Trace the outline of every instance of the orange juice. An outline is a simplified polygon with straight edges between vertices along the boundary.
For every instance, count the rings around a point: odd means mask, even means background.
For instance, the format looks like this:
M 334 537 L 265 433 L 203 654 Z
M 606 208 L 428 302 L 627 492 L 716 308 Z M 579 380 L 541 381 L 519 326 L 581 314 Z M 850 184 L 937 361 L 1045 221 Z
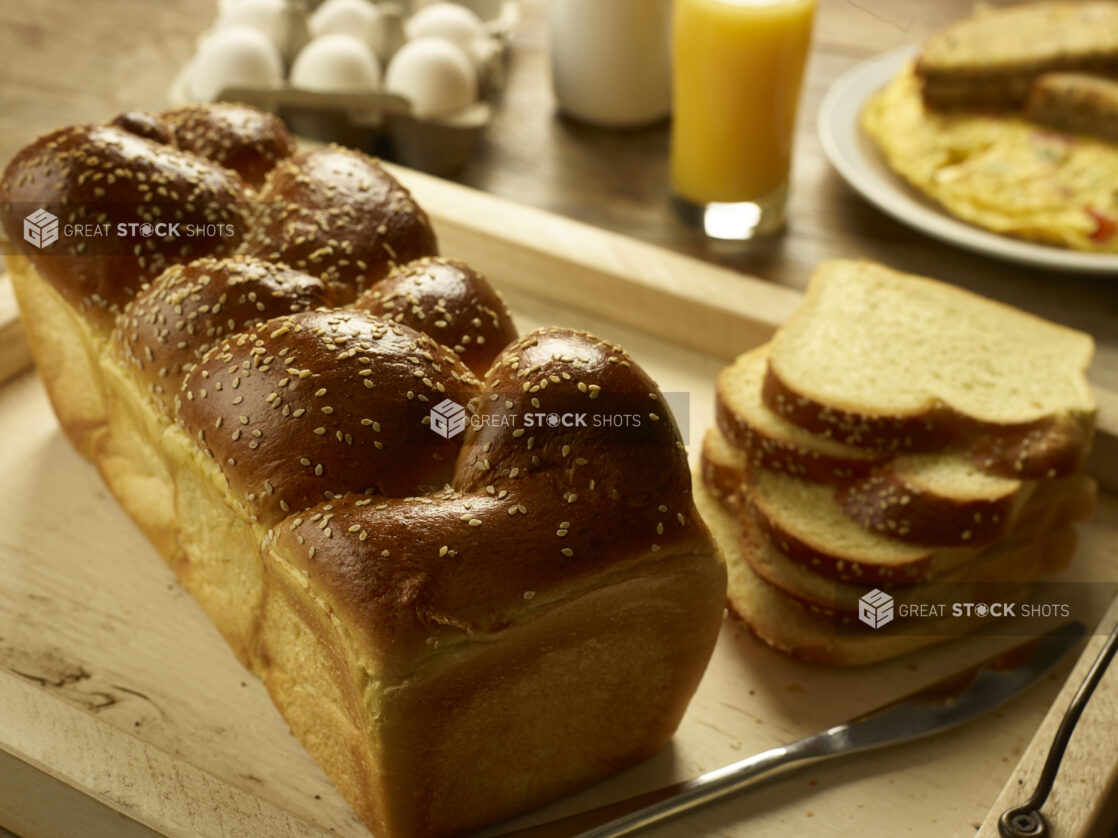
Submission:
M 758 201 L 779 191 L 788 180 L 796 114 L 815 10 L 815 0 L 676 0 L 674 15 L 672 182 L 676 195 L 695 204 Z

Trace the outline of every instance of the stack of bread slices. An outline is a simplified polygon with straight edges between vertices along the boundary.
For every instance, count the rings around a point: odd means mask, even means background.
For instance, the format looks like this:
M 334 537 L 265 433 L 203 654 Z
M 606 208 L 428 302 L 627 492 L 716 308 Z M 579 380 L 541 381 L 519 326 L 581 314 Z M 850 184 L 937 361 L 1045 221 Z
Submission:
M 739 357 L 717 379 L 717 425 L 703 439 L 703 476 L 708 502 L 704 511 L 728 558 L 731 610 L 768 644 L 799 657 L 836 665 L 868 664 L 905 653 L 978 626 L 979 620 L 961 620 L 920 605 L 1020 600 L 1039 577 L 1066 567 L 1077 544 L 1073 524 L 1092 515 L 1097 487 L 1081 470 L 1092 438 L 1095 403 L 1084 374 L 1094 350 L 1091 337 L 936 281 L 902 274 L 867 261 L 830 261 L 817 268 L 802 306 L 770 342 Z M 870 627 L 859 620 L 859 600 L 879 590 L 893 598 L 893 618 L 887 626 Z

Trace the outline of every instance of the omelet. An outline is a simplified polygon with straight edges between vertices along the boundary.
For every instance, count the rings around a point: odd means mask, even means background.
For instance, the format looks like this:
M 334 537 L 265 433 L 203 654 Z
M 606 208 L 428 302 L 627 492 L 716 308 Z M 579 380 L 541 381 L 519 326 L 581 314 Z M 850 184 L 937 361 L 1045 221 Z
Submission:
M 913 64 L 909 64 L 882 90 L 873 96 L 862 113 L 862 128 L 877 144 L 891 169 L 958 218 L 997 233 L 1075 250 L 1118 253 L 1118 145 L 1103 140 L 1051 131 L 1013 114 L 939 113 L 926 110 Z

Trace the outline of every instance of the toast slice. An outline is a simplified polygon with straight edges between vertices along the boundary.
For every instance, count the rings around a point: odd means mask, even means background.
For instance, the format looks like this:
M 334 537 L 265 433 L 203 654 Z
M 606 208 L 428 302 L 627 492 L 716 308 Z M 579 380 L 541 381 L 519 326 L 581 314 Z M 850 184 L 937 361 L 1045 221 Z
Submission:
M 925 44 L 917 62 L 917 70 L 923 81 L 923 96 L 929 106 L 940 108 L 1018 108 L 1024 103 L 1037 76 L 1051 71 L 1079 71 L 1118 76 L 1118 5 L 1112 2 L 1033 2 L 1005 8 L 981 11 L 932 36 Z
M 1010 515 L 1030 486 L 1023 481 L 984 473 L 963 450 L 955 449 L 933 454 L 889 455 L 869 452 L 809 432 L 781 418 L 765 405 L 761 396 L 767 361 L 767 348 L 763 346 L 746 353 L 721 372 L 717 380 L 716 412 L 719 426 L 727 440 L 744 450 L 752 466 L 842 487 L 834 497 L 849 517 L 870 528 L 916 544 L 951 546 L 992 543 L 1004 534 Z
M 1118 81 L 1081 73 L 1049 73 L 1038 78 L 1030 93 L 1025 110 L 1027 119 L 1062 132 L 1092 136 L 1113 143 L 1118 143 Z
M 1039 573 L 1060 570 L 1062 565 L 1048 568 L 1047 557 L 1068 555 L 1075 544 L 1076 532 L 1072 526 L 1064 524 L 1040 533 L 1024 533 L 993 546 L 968 563 L 919 585 L 887 589 L 898 604 L 929 604 L 955 598 L 965 601 L 976 601 L 983 587 L 991 583 L 1030 581 Z M 742 552 L 752 570 L 772 587 L 809 610 L 846 623 L 857 622 L 859 600 L 872 586 L 832 580 L 815 573 L 806 566 L 789 559 L 763 538 L 756 549 Z M 1027 555 L 1028 561 L 1021 561 L 1022 547 L 1036 545 Z
M 740 519 L 726 510 L 697 482 L 695 488 L 695 500 L 700 512 L 723 550 L 729 575 L 728 604 L 731 612 L 765 643 L 782 652 L 806 661 L 835 666 L 864 666 L 890 659 L 957 637 L 960 625 L 951 618 L 928 619 L 917 627 L 899 622 L 876 630 L 847 627 L 821 614 L 814 612 L 779 592 L 754 572 L 744 557 L 744 552 L 763 549 L 763 539 L 755 530 L 741 525 Z M 1027 594 L 1029 586 L 1025 581 L 986 586 L 984 600 L 1018 600 Z M 1060 547 L 1061 554 L 1043 553 L 1043 567 L 1057 569 L 1071 561 L 1074 544 L 1067 543 Z M 1014 551 L 1012 560 L 1027 564 L 1037 560 L 1029 554 L 1042 551 L 1042 542 L 1036 541 Z M 975 619 L 965 624 L 968 629 L 978 629 L 983 621 Z
M 1080 469 L 1089 445 L 1096 407 L 1085 373 L 1094 351 L 1091 337 L 938 281 L 900 273 L 870 261 L 834 260 L 821 263 L 813 276 L 803 303 L 771 341 L 763 392 L 764 404 L 792 424 L 851 446 L 880 450 L 934 451 L 965 442 L 978 452 L 985 472 L 1024 479 L 1043 479 L 1071 475 Z
M 970 562 L 982 554 L 982 547 L 939 548 L 912 544 L 863 528 L 842 513 L 834 501 L 832 488 L 761 469 L 753 471 L 749 482 L 744 478 L 748 463 L 745 454 L 732 446 L 713 428 L 704 436 L 701 471 L 709 493 L 734 515 L 747 509 L 757 528 L 784 556 L 827 579 L 878 585 L 909 585 L 928 581 Z M 1007 532 L 1015 538 L 1023 538 L 1090 518 L 1094 513 L 1097 491 L 1094 481 L 1083 474 L 1074 477 L 1038 484 Z

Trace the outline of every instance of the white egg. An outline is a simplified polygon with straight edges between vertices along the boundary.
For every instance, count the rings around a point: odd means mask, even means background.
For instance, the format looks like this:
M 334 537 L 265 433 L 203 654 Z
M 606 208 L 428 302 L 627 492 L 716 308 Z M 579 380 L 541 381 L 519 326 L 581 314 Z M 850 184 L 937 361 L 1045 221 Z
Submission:
M 374 26 L 379 15 L 377 7 L 368 0 L 327 0 L 310 16 L 309 29 L 313 38 L 328 34 L 351 34 L 370 43 Z
M 282 62 L 276 46 L 268 36 L 256 29 L 245 27 L 231 27 L 217 30 L 204 39 L 191 63 L 189 87 L 192 95 L 202 101 L 214 101 L 222 90 L 231 87 L 272 87 L 281 83 L 283 74 Z
M 380 86 L 381 80 L 380 67 L 368 44 L 354 35 L 342 34 L 327 34 L 312 40 L 297 56 L 292 66 L 290 80 L 293 87 L 322 92 L 353 93 L 375 92 Z
M 406 32 L 409 39 L 428 37 L 443 38 L 456 44 L 464 50 L 468 50 L 472 42 L 487 35 L 485 27 L 479 17 L 471 10 L 459 4 L 450 2 L 437 2 L 419 9 L 406 23 Z
M 288 27 L 286 3 L 282 0 L 240 0 L 222 8 L 219 13 L 216 23 L 218 29 L 243 26 L 259 30 L 270 38 L 277 47 L 282 48 L 286 40 Z
M 465 108 L 477 100 L 477 72 L 467 55 L 456 45 L 440 38 L 425 37 L 410 41 L 397 52 L 389 66 L 386 77 L 386 90 L 410 100 L 414 114 L 421 119 L 445 116 Z

